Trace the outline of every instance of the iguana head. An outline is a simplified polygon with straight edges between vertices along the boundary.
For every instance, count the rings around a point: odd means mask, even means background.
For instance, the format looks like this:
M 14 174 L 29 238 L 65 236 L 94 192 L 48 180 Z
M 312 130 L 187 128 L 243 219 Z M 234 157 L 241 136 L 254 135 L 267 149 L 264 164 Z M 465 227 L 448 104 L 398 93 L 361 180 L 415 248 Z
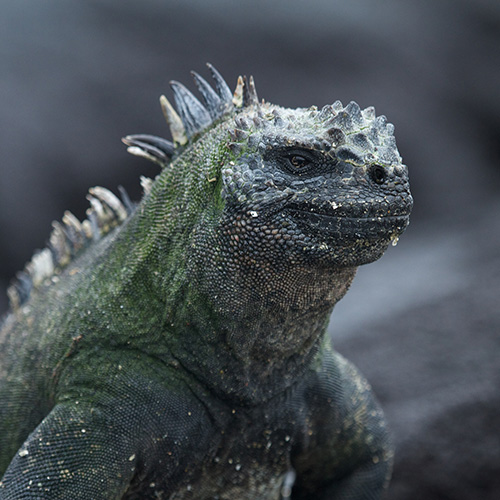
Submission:
M 380 257 L 391 241 L 395 243 L 407 226 L 412 205 L 407 171 L 396 148 L 393 125 L 386 122 L 385 116 L 376 116 L 373 106 L 362 110 L 354 101 L 345 106 L 338 101 L 319 110 L 315 107 L 290 109 L 259 101 L 252 79 L 240 78 L 233 96 L 218 73 L 210 66 L 216 85 L 217 92 L 196 73 L 195 81 L 206 104 L 202 104 L 186 88 L 176 82 L 172 83 L 179 116 L 166 99 L 162 97 L 162 105 L 176 145 L 150 136 L 130 136 L 125 139 L 132 152 L 166 164 L 173 155 L 183 169 L 195 168 L 188 163 L 205 163 L 199 174 L 216 193 L 203 203 L 207 206 L 215 202 L 222 211 L 215 216 L 218 245 L 229 248 L 238 263 L 265 262 L 278 268 L 291 265 L 349 267 L 367 263 Z M 202 221 L 203 228 L 210 224 L 209 218 Z M 178 168 L 174 160 L 172 169 Z
M 223 196 L 227 201 L 226 205 L 245 222 L 244 231 L 240 229 L 240 239 L 265 224 L 264 238 L 268 245 L 281 248 L 281 258 L 287 255 L 298 262 L 331 265 L 342 267 L 364 264 L 380 257 L 391 241 L 396 241 L 407 225 L 412 202 L 409 190 L 407 168 L 403 165 L 395 145 L 392 125 L 386 123 L 385 117 L 376 117 L 373 107 L 362 110 L 353 101 L 345 107 L 338 101 L 321 109 L 287 109 L 265 103 L 240 113 L 235 120 L 237 124 L 230 147 L 234 153 L 234 159 L 223 167 Z

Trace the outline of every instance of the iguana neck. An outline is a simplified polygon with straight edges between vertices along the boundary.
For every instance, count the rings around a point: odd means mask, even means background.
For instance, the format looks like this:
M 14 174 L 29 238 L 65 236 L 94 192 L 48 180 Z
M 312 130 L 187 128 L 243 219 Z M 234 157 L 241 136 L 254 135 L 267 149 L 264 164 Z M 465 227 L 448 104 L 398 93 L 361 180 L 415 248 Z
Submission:
M 312 361 L 322 342 L 333 306 L 346 293 L 357 268 L 324 269 L 295 266 L 282 266 L 278 269 L 261 262 L 241 263 L 236 267 L 206 264 L 215 261 L 214 256 L 206 255 L 203 266 L 197 258 L 188 270 L 188 282 L 182 302 L 188 305 L 183 309 L 177 309 L 172 322 L 175 332 L 175 339 L 171 344 L 172 353 L 182 366 L 212 391 L 217 392 L 220 397 L 235 400 L 242 404 L 254 404 L 283 392 L 302 375 Z M 219 244 L 211 248 L 222 249 Z

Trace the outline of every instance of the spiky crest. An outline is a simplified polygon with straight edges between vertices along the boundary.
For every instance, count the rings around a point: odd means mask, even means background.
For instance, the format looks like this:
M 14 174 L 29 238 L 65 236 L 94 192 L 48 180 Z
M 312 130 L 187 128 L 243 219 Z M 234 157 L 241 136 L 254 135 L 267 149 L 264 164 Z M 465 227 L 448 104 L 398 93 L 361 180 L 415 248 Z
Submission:
M 90 189 L 87 197 L 91 203 L 87 213 L 87 218 L 82 223 L 69 211 L 65 212 L 61 222 L 56 221 L 52 223 L 53 228 L 46 248 L 36 252 L 23 271 L 17 274 L 7 292 L 12 310 L 14 311 L 24 304 L 29 297 L 32 290 L 37 288 L 45 282 L 56 279 L 57 274 L 65 268 L 73 259 L 77 255 L 93 241 L 101 238 L 115 227 L 121 224 L 128 216 L 127 206 L 131 201 L 123 199 L 123 202 L 110 191 L 102 187 L 97 186 Z
M 187 137 L 189 139 L 211 124 L 210 114 L 197 98 L 183 85 L 176 81 L 171 81 L 170 85 L 173 92 L 175 101 L 179 115 L 183 123 Z
M 182 84 L 176 81 L 171 81 L 170 84 L 177 110 L 163 94 L 160 98 L 161 106 L 172 136 L 173 142 L 155 136 L 142 134 L 126 136 L 121 140 L 128 146 L 127 151 L 135 155 L 143 157 L 158 164 L 163 167 L 167 165 L 176 153 L 179 146 L 185 146 L 189 141 L 194 140 L 201 132 L 226 115 L 232 113 L 241 108 L 259 105 L 253 77 L 239 77 L 233 94 L 229 87 L 218 71 L 208 62 L 207 65 L 214 81 L 215 89 L 202 77 L 196 72 L 191 72 L 196 86 L 200 93 L 203 103 L 199 100 Z
M 160 102 L 163 113 L 166 121 L 169 127 L 171 134 L 175 144 L 183 146 L 188 142 L 188 138 L 182 121 L 175 109 L 163 94 L 160 98 Z
M 155 136 L 144 134 L 138 134 L 126 136 L 121 140 L 127 147 L 128 152 L 137 156 L 143 157 L 164 167 L 170 160 L 175 152 L 175 147 L 173 143 L 165 139 Z
M 198 73 L 192 71 L 192 75 L 194 79 L 196 85 L 204 101 L 206 108 L 209 113 L 212 120 L 218 119 L 222 115 L 223 111 L 222 103 L 221 99 L 218 94 L 214 91 L 207 81 L 201 77 Z
M 248 77 L 244 76 L 243 81 L 243 107 L 251 106 L 255 105 L 256 106 L 259 104 L 254 81 L 253 76 Z

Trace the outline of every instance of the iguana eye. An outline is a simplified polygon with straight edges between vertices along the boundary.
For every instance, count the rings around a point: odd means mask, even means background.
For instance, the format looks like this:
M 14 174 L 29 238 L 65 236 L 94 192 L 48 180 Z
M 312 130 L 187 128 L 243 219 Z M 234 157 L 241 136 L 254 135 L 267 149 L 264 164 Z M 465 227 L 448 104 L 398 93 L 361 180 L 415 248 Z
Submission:
M 290 158 L 290 162 L 295 168 L 299 168 L 304 167 L 309 163 L 309 160 L 299 155 L 295 155 Z
M 296 149 L 281 151 L 277 151 L 277 159 L 284 169 L 293 175 L 301 176 L 304 175 L 309 175 L 314 169 L 317 163 L 317 155 L 312 151 L 295 148 Z
M 306 166 L 311 162 L 308 159 L 302 156 L 298 155 L 294 155 L 289 157 L 289 161 L 294 168 L 298 169 L 302 168 Z

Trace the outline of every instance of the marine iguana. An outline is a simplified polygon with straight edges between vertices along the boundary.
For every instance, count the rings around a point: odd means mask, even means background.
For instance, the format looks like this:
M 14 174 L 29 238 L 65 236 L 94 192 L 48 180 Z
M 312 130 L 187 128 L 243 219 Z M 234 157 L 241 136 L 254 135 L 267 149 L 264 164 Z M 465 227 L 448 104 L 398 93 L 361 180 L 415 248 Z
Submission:
M 162 95 L 161 103 L 174 142 L 150 135 L 134 135 L 123 138 L 130 152 L 157 162 L 162 168 L 155 180 L 143 178 L 144 197 L 136 207 L 122 191 L 122 200 L 100 186 L 90 190 L 88 217 L 82 224 L 69 212 L 55 225 L 46 249 L 36 254 L 8 291 L 12 310 L 4 319 L 0 335 L 0 475 L 0 499 L 222 499 L 377 499 L 388 483 L 393 453 L 382 413 L 367 382 L 353 366 L 332 348 L 325 332 L 333 306 L 346 292 L 359 265 L 377 260 L 407 227 L 412 204 L 407 173 L 395 144 L 394 127 L 370 107 L 362 110 L 354 101 L 345 106 L 338 101 L 322 108 L 288 109 L 258 100 L 253 79 L 239 78 L 234 95 L 215 68 L 209 65 L 215 87 L 193 72 L 203 103 L 180 83 L 170 82 L 177 110 Z

